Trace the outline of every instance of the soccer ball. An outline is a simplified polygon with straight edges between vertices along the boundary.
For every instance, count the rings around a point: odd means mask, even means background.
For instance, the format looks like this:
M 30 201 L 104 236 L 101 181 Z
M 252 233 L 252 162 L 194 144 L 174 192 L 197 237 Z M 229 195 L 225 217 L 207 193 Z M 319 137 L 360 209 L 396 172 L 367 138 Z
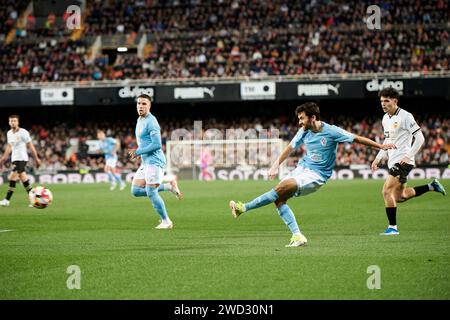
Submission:
M 29 193 L 29 198 L 30 202 L 33 206 L 34 207 L 39 209 L 43 209 L 50 205 L 51 204 L 53 200 L 53 196 L 50 190 L 42 186 L 38 186 L 38 187 L 32 189 Z

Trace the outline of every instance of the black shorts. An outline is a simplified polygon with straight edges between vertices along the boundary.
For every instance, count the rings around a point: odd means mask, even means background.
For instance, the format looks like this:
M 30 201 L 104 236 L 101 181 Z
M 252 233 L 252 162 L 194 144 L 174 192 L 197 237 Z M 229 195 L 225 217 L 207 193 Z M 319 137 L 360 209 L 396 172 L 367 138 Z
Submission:
M 396 163 L 393 167 L 389 169 L 389 174 L 395 177 L 399 176 L 399 182 L 403 184 L 407 182 L 407 177 L 410 172 L 414 167 L 414 166 L 409 164 L 405 164 Z
M 25 172 L 25 168 L 26 168 L 27 161 L 15 161 L 13 162 L 12 163 L 12 171 L 21 174 L 19 173 Z

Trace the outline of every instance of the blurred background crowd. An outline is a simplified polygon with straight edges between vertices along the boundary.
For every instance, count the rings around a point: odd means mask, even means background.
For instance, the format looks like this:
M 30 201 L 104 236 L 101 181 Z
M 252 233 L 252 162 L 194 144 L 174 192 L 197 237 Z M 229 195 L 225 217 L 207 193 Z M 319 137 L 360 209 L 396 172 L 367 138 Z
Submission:
M 75 34 L 69 32 L 64 23 L 59 23 L 55 16 L 50 15 L 44 19 L 38 19 L 29 12 L 20 28 L 16 23 L 22 10 L 30 1 L 0 0 L 0 19 L 5 22 L 0 25 L 0 83 L 142 79 L 185 79 L 203 77 L 233 77 L 242 76 L 255 78 L 273 75 L 285 75 L 362 73 L 419 71 L 424 72 L 448 70 L 450 58 L 449 34 L 450 30 L 449 1 L 386 0 L 379 4 L 382 12 L 383 32 L 373 32 L 367 28 L 364 19 L 369 1 L 352 2 L 321 0 L 301 0 L 293 1 L 223 0 L 211 1 L 187 0 L 87 1 L 82 30 Z M 124 39 L 125 43 L 137 44 L 145 34 L 146 39 L 141 54 L 113 55 L 94 49 L 94 40 L 100 36 L 104 44 L 109 39 Z
M 89 140 L 97 140 L 96 132 L 98 128 L 105 130 L 106 134 L 117 139 L 120 143 L 121 147 L 119 151 L 119 167 L 123 169 L 136 169 L 136 164 L 127 158 L 127 150 L 137 148 L 134 131 L 135 122 L 118 121 L 111 123 L 95 121 L 71 126 L 66 123 L 56 123 L 49 126 L 42 124 L 37 124 L 29 128 L 35 146 L 43 163 L 40 169 L 44 171 L 53 172 L 60 170 L 74 170 L 85 169 L 94 170 L 104 168 L 104 156 L 97 153 L 89 153 Z M 450 123 L 448 119 L 441 121 L 438 115 L 426 117 L 418 117 L 417 120 L 426 138 L 423 146 L 416 157 L 416 164 L 447 165 L 449 161 L 450 132 L 449 127 Z M 258 134 L 258 138 L 278 138 L 270 135 L 271 130 L 279 130 L 279 137 L 287 143 L 293 138 L 298 129 L 298 125 L 284 117 L 275 118 L 262 118 L 241 118 L 235 121 L 218 121 L 214 119 L 202 123 L 203 134 L 201 138 L 208 139 L 207 129 L 218 129 L 226 138 L 226 130 L 235 129 L 254 129 Z M 337 125 L 353 133 L 364 136 L 381 143 L 383 142 L 383 132 L 380 119 L 366 118 L 357 121 L 353 118 L 348 116 L 340 116 L 335 118 L 327 119 L 328 123 Z M 337 166 L 348 166 L 352 164 L 361 164 L 370 165 L 378 151 L 356 143 L 354 144 L 339 144 L 337 155 Z M 194 132 L 194 121 L 187 119 L 174 121 L 169 119 L 161 119 L 163 149 L 166 150 L 166 144 L 175 130 L 182 128 Z M 288 161 L 288 165 L 294 165 L 298 159 L 304 155 L 304 150 L 302 146 Z M 0 149 L 5 150 L 6 135 L 0 135 Z M 267 166 L 271 165 L 265 157 L 259 164 Z M 29 164 L 34 165 L 32 158 Z
M 334 0 L 273 0 L 269 1 L 251 0 L 75 0 L 83 7 L 81 28 L 74 31 L 67 28 L 67 15 L 60 16 L 53 13 L 43 16 L 38 13 L 45 9 L 45 0 L 0 0 L 0 83 L 19 86 L 25 82 L 50 83 L 65 81 L 76 81 L 80 84 L 107 80 L 145 79 L 151 80 L 171 79 L 182 81 L 187 79 L 241 77 L 258 79 L 269 76 L 338 75 L 374 74 L 389 72 L 420 72 L 423 76 L 430 72 L 448 71 L 450 58 L 450 8 L 448 0 L 385 0 L 377 4 L 381 8 L 383 29 L 376 33 L 366 27 L 367 7 L 373 3 L 368 0 L 353 2 Z M 58 122 L 37 122 L 27 119 L 34 142 L 43 161 L 43 169 L 51 172 L 67 169 L 101 169 L 105 164 L 102 156 L 90 153 L 87 142 L 96 139 L 96 131 L 99 127 L 120 141 L 119 167 L 134 168 L 136 164 L 126 160 L 126 149 L 137 147 L 134 132 L 135 122 L 116 118 L 101 122 L 96 120 L 70 123 L 62 119 Z M 416 158 L 416 164 L 448 165 L 449 144 L 449 118 L 444 115 L 415 115 L 425 135 L 425 144 Z M 203 129 L 216 128 L 225 133 L 226 129 L 278 129 L 283 140 L 289 142 L 297 131 L 297 125 L 285 116 L 248 115 L 233 118 L 211 117 L 203 123 Z M 326 120 L 355 133 L 381 142 L 382 132 L 380 116 L 353 117 L 348 111 Z M 337 164 L 344 166 L 352 164 L 370 164 L 378 151 L 356 145 L 341 144 L 338 149 Z M 159 118 L 164 148 L 173 131 L 178 128 L 192 129 L 194 119 L 187 114 Z M 108 43 L 118 44 L 122 43 L 137 50 L 122 54 L 106 50 Z M 5 150 L 6 134 L 0 134 L 0 149 Z M 290 161 L 292 165 L 304 153 L 301 148 Z

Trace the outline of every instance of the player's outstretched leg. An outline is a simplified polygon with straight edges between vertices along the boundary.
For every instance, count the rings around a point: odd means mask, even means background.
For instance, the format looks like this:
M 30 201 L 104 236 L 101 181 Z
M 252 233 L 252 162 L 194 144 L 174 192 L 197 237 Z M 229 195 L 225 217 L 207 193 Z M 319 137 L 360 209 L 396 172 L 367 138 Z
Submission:
M 442 184 L 436 179 L 433 180 L 433 181 L 425 185 L 418 186 L 414 187 L 406 188 L 403 191 L 400 195 L 397 195 L 397 202 L 404 202 L 412 198 L 421 196 L 422 195 L 428 192 L 434 191 L 440 193 L 444 196 L 446 195 L 446 191 Z
M 231 212 L 234 218 L 238 218 L 241 214 L 245 212 L 245 208 L 244 203 L 243 203 L 240 201 L 236 202 L 233 200 L 232 199 L 229 203 L 229 207 L 231 208 Z
M 182 200 L 183 196 L 183 195 L 179 188 L 176 180 L 175 179 L 167 183 L 161 184 L 158 188 L 158 192 L 168 191 L 172 193 L 178 200 Z
M 432 191 L 438 192 L 442 194 L 444 196 L 446 195 L 446 191 L 444 187 L 439 181 L 438 179 L 434 179 L 429 185 L 430 189 L 432 189 Z
M 176 180 L 175 179 L 171 181 L 170 184 L 172 188 L 171 187 L 171 192 L 175 195 L 178 200 L 182 200 L 183 196 L 183 195 L 179 188 Z
M 159 225 L 154 228 L 158 229 L 171 229 L 173 228 L 173 224 L 168 215 L 163 199 L 159 196 L 158 192 L 158 188 L 151 186 L 147 185 L 145 189 L 148 197 L 151 201 L 152 204 L 154 208 L 160 216 L 161 217 L 161 221 Z
M 306 245 L 307 241 L 306 237 L 301 233 L 293 213 L 289 206 L 285 202 L 294 195 L 298 188 L 297 182 L 294 178 L 290 178 L 281 181 L 275 188 L 264 194 L 245 204 L 239 201 L 238 202 L 231 200 L 229 204 L 232 211 L 232 215 L 237 218 L 243 213 L 266 205 L 273 202 L 275 203 L 278 212 L 280 216 L 292 233 L 291 242 L 285 247 L 296 247 Z
M 236 202 L 232 200 L 228 203 L 232 211 L 232 215 L 237 218 L 243 213 L 248 211 L 254 209 L 267 205 L 277 200 L 279 197 L 277 193 L 273 188 L 269 191 L 251 201 L 245 204 L 240 201 Z

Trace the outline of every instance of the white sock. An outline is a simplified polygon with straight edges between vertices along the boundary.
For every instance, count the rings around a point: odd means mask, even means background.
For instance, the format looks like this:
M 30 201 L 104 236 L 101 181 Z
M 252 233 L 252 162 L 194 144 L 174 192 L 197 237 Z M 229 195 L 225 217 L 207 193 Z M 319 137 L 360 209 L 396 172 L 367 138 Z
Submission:
M 434 191 L 434 188 L 431 184 L 430 182 L 428 185 L 428 187 L 430 191 Z
M 165 183 L 164 186 L 164 190 L 171 191 L 173 191 L 172 185 L 169 183 Z
M 165 219 L 161 222 L 163 222 L 169 224 L 173 222 L 168 218 Z
M 389 225 L 389 228 L 392 228 L 397 230 L 397 225 Z

